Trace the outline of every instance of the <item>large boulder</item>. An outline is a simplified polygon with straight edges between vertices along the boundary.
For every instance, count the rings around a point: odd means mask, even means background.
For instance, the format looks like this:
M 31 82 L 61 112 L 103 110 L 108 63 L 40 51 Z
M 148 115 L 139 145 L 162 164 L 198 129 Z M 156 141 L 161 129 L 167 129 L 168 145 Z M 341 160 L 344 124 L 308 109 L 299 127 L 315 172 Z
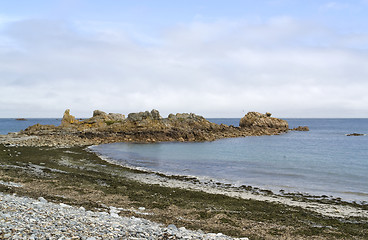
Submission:
M 100 110 L 94 110 L 93 113 L 93 117 L 105 117 L 107 114 L 104 112 Z
M 168 117 L 169 120 L 174 121 L 180 120 L 183 121 L 202 121 L 206 119 L 203 116 L 197 115 L 193 113 L 178 113 L 176 114 L 169 114 Z
M 79 121 L 75 119 L 75 117 L 70 114 L 70 109 L 66 109 L 68 110 L 65 110 L 61 123 L 61 126 L 64 127 L 69 126 L 75 123 L 78 123 Z
M 107 116 L 107 118 L 111 121 L 120 122 L 124 120 L 125 118 L 126 117 L 122 114 L 118 113 L 109 113 Z
M 242 128 L 271 128 L 283 130 L 287 131 L 289 127 L 287 121 L 280 119 L 271 117 L 270 113 L 263 114 L 256 112 L 249 112 L 242 118 L 241 119 L 239 125 Z
M 154 108 L 151 112 L 151 117 L 155 120 L 161 120 L 162 118 L 160 115 L 159 111 L 155 109 Z
M 151 112 L 148 111 L 136 113 L 129 113 L 127 119 L 128 120 L 134 122 L 136 122 L 148 119 L 151 120 L 161 120 L 162 118 L 160 115 L 158 110 L 153 109 Z
M 93 117 L 89 119 L 86 120 L 86 122 L 93 123 L 99 123 L 99 125 L 102 125 L 107 122 L 122 122 L 125 118 L 126 117 L 122 114 L 118 113 L 110 113 L 108 114 L 100 110 L 94 110 L 93 113 Z

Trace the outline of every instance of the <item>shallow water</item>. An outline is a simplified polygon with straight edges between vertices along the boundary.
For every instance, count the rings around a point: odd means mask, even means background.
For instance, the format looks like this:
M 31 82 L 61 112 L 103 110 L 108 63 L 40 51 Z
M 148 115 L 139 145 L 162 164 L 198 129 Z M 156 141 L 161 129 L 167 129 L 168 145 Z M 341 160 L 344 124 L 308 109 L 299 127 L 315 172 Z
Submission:
M 321 195 L 330 195 L 352 201 L 368 201 L 368 136 L 345 136 L 350 133 L 368 133 L 368 119 L 286 119 L 291 127 L 302 126 L 306 125 L 310 127 L 310 132 L 291 132 L 282 135 L 225 139 L 212 142 L 190 143 L 172 143 L 138 144 L 119 143 L 94 146 L 93 150 L 114 160 L 121 164 L 171 174 L 197 176 L 201 178 L 215 180 L 236 185 L 249 185 L 278 191 L 282 189 L 292 192 L 304 192 Z M 19 131 L 37 123 L 59 125 L 61 120 L 53 118 L 43 119 L 31 119 L 24 121 L 18 121 L 14 119 L 0 119 L 0 134 Z M 208 119 L 212 122 L 238 126 L 239 119 Z
M 320 195 L 330 195 L 350 201 L 368 201 L 368 136 L 350 137 L 344 135 L 355 132 L 368 133 L 368 119 L 287 119 L 291 127 L 306 125 L 310 127 L 310 132 L 291 132 L 282 135 L 225 139 L 212 142 L 190 143 L 167 143 L 145 144 L 118 143 L 94 146 L 93 150 L 116 161 L 121 164 L 171 174 L 195 176 L 206 179 L 211 179 L 236 185 L 250 185 L 276 191 L 283 189 L 289 192 L 301 192 Z M 237 125 L 239 119 L 209 119 L 214 122 Z
M 0 134 L 5 135 L 3 134 L 7 134 L 10 132 L 18 132 L 18 131 L 26 129 L 28 127 L 36 124 L 39 123 L 43 125 L 47 124 L 48 125 L 53 125 L 57 126 L 61 124 L 61 119 L 53 118 L 30 118 L 23 121 L 16 120 L 15 118 L 0 118 Z

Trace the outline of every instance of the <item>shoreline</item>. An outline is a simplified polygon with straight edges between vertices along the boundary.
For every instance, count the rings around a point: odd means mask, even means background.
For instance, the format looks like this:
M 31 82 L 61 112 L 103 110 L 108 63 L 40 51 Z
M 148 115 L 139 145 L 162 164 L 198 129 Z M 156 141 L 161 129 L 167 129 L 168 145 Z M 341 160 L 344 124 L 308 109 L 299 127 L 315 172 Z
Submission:
M 194 230 L 201 229 L 205 232 L 220 232 L 233 237 L 247 237 L 251 239 L 277 239 L 282 236 L 288 239 L 308 239 L 312 236 L 319 238 L 328 238 L 333 235 L 338 239 L 363 239 L 368 233 L 368 219 L 365 214 L 367 210 L 357 207 L 324 203 L 300 203 L 308 205 L 303 208 L 298 200 L 293 200 L 296 204 L 286 204 L 279 201 L 280 197 L 270 195 L 254 194 L 248 199 L 249 190 L 233 191 L 219 185 L 204 188 L 204 184 L 197 183 L 195 179 L 181 179 L 177 176 L 166 177 L 155 174 L 148 174 L 141 171 L 128 169 L 101 159 L 96 154 L 86 151 L 85 147 L 60 148 L 40 147 L 8 147 L 0 144 L 0 192 L 35 198 L 41 197 L 50 202 L 72 205 L 94 211 L 109 211 L 109 206 L 124 209 L 118 215 L 140 217 L 166 225 L 175 224 L 178 228 L 183 227 Z M 318 209 L 325 210 L 325 214 L 316 212 L 313 206 Z M 331 209 L 341 211 L 337 216 Z M 142 208 L 146 214 L 142 215 Z M 348 210 L 351 214 L 345 214 Z M 359 213 L 362 209 L 363 214 Z
M 163 172 L 155 171 L 148 169 L 140 167 L 136 167 L 118 163 L 112 159 L 110 160 L 106 159 L 101 155 L 89 148 L 102 144 L 110 144 L 106 143 L 93 144 L 93 142 L 86 140 L 82 142 L 75 143 L 69 139 L 64 139 L 60 142 L 53 142 L 49 138 L 49 136 L 37 136 L 33 135 L 29 136 L 18 133 L 12 133 L 5 135 L 0 135 L 0 144 L 11 147 L 43 147 L 64 148 L 81 147 L 97 155 L 102 159 L 109 162 L 132 170 L 136 170 L 149 173 L 160 175 L 165 177 L 176 176 L 182 179 L 188 178 L 188 177 L 192 179 L 195 178 L 197 182 L 201 181 L 205 183 L 211 180 L 216 182 L 221 185 L 226 185 L 231 188 L 235 188 L 232 184 L 224 183 L 215 179 L 204 180 L 197 176 L 191 176 L 170 174 Z M 310 194 L 306 192 L 294 191 L 289 192 L 282 189 L 278 189 L 281 194 L 276 194 L 270 189 L 260 187 L 250 186 L 246 186 L 252 189 L 257 189 L 261 192 L 266 193 L 272 192 L 272 195 L 282 197 L 287 197 L 284 195 L 288 195 L 292 198 L 297 197 L 308 200 L 318 199 L 327 202 L 331 202 L 355 205 L 357 206 L 362 205 L 360 206 L 368 205 L 365 201 L 355 200 L 350 201 L 346 200 L 342 200 L 340 196 L 335 196 L 330 194 L 322 193 L 319 195 Z M 154 144 L 154 142 L 150 142 L 149 144 Z M 29 144 L 33 142 L 35 144 Z M 131 143 L 130 141 L 125 143 Z M 240 187 L 235 187 L 236 188 L 242 188 Z
M 93 148 L 98 145 L 94 145 L 86 147 L 86 151 L 90 151 L 98 156 L 103 160 L 116 165 L 133 170 L 137 170 L 149 174 L 160 176 L 164 178 L 182 180 L 185 182 L 191 182 L 202 185 L 206 187 L 211 186 L 211 185 L 221 187 L 225 189 L 239 191 L 248 190 L 249 193 L 268 195 L 287 198 L 297 198 L 304 199 L 308 201 L 325 202 L 357 206 L 368 206 L 368 202 L 365 200 L 352 199 L 352 200 L 347 199 L 340 195 L 335 194 L 332 192 L 319 191 L 319 193 L 305 192 L 294 187 L 295 190 L 284 190 L 288 187 L 280 188 L 275 187 L 273 188 L 268 188 L 247 183 L 237 184 L 223 181 L 223 180 L 212 177 L 204 177 L 193 175 L 188 175 L 177 173 L 166 172 L 143 167 L 139 167 L 123 163 L 100 153 Z M 364 196 L 368 195 L 364 193 L 355 193 L 359 196 Z
M 219 194 L 237 198 L 248 199 L 260 201 L 280 203 L 290 206 L 295 206 L 314 211 L 325 216 L 343 218 L 355 217 L 368 218 L 368 204 L 363 202 L 355 202 L 343 201 L 338 198 L 331 196 L 328 197 L 324 195 L 319 196 L 296 192 L 288 192 L 283 195 L 274 193 L 270 190 L 266 189 L 262 189 L 252 186 L 244 186 L 236 187 L 230 184 L 222 183 L 211 179 L 206 181 L 200 180 L 198 176 L 174 175 L 158 172 L 143 168 L 120 164 L 115 160 L 100 154 L 92 150 L 91 146 L 86 148 L 86 151 L 89 151 L 95 154 L 102 160 L 114 165 L 141 172 L 137 174 L 133 173 L 127 178 L 147 184 L 156 184 L 164 187 L 175 188 L 179 188 L 189 190 L 200 191 L 212 194 Z M 366 210 L 358 209 L 365 206 Z
M 22 135 L 18 133 L 14 133 L 6 135 L 0 135 L 0 144 L 11 147 L 46 147 L 63 148 L 81 147 L 88 151 L 89 151 L 98 156 L 103 160 L 116 165 L 121 166 L 128 169 L 135 170 L 164 177 L 174 177 L 182 179 L 188 178 L 192 179 L 196 179 L 196 182 L 201 182 L 204 186 L 208 185 L 209 181 L 213 180 L 212 183 L 216 183 L 223 186 L 227 185 L 229 189 L 234 188 L 240 189 L 242 187 L 234 187 L 232 184 L 224 183 L 215 179 L 210 179 L 208 181 L 200 179 L 198 176 L 191 176 L 170 174 L 163 172 L 155 171 L 148 169 L 121 164 L 116 161 L 112 159 L 106 159 L 109 157 L 105 157 L 99 154 L 95 151 L 90 148 L 102 144 L 107 144 L 109 143 L 92 144 L 91 142 L 87 141 L 80 145 L 80 144 L 75 145 L 75 144 L 69 142 L 69 139 L 64 139 L 63 143 L 49 144 L 43 144 L 40 146 L 38 146 L 37 141 L 35 141 L 35 144 L 28 144 L 33 141 L 38 140 L 45 136 L 32 136 Z M 365 201 L 352 200 L 352 201 L 343 200 L 338 196 L 326 196 L 324 192 L 322 195 L 310 195 L 312 194 L 296 191 L 287 192 L 282 189 L 278 190 L 287 193 L 285 194 L 276 194 L 269 189 L 261 188 L 253 186 L 246 186 L 251 189 L 256 189 L 256 196 L 261 192 L 262 194 L 266 193 L 267 194 L 272 193 L 271 195 L 279 197 L 288 197 L 284 195 L 289 195 L 291 199 L 297 197 L 308 201 L 317 199 L 326 202 L 349 205 L 362 206 L 368 205 Z M 50 140 L 46 137 L 46 143 Z M 67 144 L 63 144 L 64 141 Z M 151 142 L 150 144 L 155 144 Z M 42 139 L 41 142 L 44 142 Z

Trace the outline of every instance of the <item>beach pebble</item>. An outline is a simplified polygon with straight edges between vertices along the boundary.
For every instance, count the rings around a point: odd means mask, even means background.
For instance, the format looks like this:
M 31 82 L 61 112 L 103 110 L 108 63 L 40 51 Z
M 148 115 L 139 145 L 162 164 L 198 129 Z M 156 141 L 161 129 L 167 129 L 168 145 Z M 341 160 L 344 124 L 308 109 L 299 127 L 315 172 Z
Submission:
M 57 204 L 48 201 L 42 197 L 36 199 L 5 194 L 0 192 L 0 239 L 83 239 L 87 240 L 108 239 L 220 239 L 227 240 L 232 238 L 221 233 L 215 233 L 207 234 L 200 230 L 196 231 L 188 230 L 184 227 L 177 228 L 173 223 L 166 227 L 142 218 L 130 217 L 122 217 L 117 214 L 121 211 L 114 207 L 109 207 L 110 213 L 87 211 L 82 207 L 74 207 L 63 203 Z

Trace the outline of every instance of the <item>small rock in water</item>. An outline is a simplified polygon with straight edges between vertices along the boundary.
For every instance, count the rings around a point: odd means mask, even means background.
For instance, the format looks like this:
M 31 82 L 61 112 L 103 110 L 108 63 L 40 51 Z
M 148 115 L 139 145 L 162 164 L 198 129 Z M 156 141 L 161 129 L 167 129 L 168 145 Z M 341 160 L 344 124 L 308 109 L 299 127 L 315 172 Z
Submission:
M 350 134 L 345 135 L 347 136 L 364 136 L 364 134 L 358 133 L 352 133 Z

